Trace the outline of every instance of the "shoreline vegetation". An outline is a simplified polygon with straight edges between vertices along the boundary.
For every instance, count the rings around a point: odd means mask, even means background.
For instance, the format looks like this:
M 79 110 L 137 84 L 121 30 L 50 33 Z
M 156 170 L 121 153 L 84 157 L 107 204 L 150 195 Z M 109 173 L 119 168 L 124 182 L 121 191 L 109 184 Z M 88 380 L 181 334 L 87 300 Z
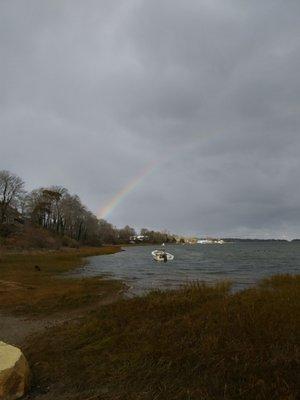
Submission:
M 29 192 L 25 191 L 25 182 L 18 176 L 6 170 L 0 170 L 0 247 L 10 249 L 36 249 L 40 248 L 51 249 L 57 249 L 65 247 L 76 248 L 83 246 L 93 246 L 98 247 L 104 244 L 113 244 L 138 243 L 145 240 L 149 243 L 176 243 L 176 236 L 166 231 L 156 231 L 142 228 L 139 235 L 131 226 L 127 225 L 122 228 L 118 228 L 104 219 L 93 214 L 81 201 L 78 195 L 71 194 L 66 187 L 58 186 L 40 187 Z
M 98 247 L 102 245 L 144 244 L 180 243 L 195 244 L 201 238 L 176 235 L 165 230 L 161 231 L 156 231 L 152 229 L 142 228 L 138 234 L 133 227 L 127 225 L 122 228 L 118 228 L 104 219 L 93 214 L 81 201 L 78 195 L 70 194 L 67 188 L 54 185 L 35 189 L 29 192 L 25 191 L 25 182 L 18 176 L 6 170 L 0 170 L 0 248 L 16 250 L 50 249 L 55 250 L 63 248 L 79 248 L 83 246 L 91 246 Z M 218 238 L 225 242 L 246 242 L 269 241 L 285 242 L 287 240 L 277 239 L 256 239 Z
M 68 248 L 55 251 L 37 250 L 19 252 L 7 251 L 0 253 L 0 312 L 8 312 L 15 315 L 32 316 L 47 315 L 60 311 L 70 310 L 80 306 L 92 304 L 101 297 L 101 292 L 104 297 L 125 289 L 125 285 L 117 280 L 103 280 L 99 278 L 84 278 L 68 276 L 67 273 L 85 264 L 86 257 L 107 254 L 113 254 L 122 250 L 120 246 L 105 246 L 101 247 L 82 247 L 78 249 L 72 249 Z
M 154 291 L 147 295 L 130 299 L 121 298 L 126 288 L 122 282 L 90 278 L 61 278 L 60 274 L 65 273 L 84 264 L 86 256 L 114 253 L 121 250 L 117 245 L 97 248 L 83 248 L 75 250 L 11 253 L 3 253 L 0 258 L 0 320 L 9 317 L 16 320 L 18 329 L 22 330 L 27 324 L 47 321 L 47 325 L 27 331 L 31 334 L 19 337 L 17 344 L 21 346 L 31 366 L 33 377 L 31 390 L 25 399 L 30 400 L 114 400 L 157 400 L 269 399 L 296 400 L 299 395 L 299 341 L 300 275 L 286 275 L 270 277 L 252 288 L 236 293 L 230 292 L 230 283 L 220 283 L 210 287 L 200 283 L 193 283 L 181 289 L 168 291 Z

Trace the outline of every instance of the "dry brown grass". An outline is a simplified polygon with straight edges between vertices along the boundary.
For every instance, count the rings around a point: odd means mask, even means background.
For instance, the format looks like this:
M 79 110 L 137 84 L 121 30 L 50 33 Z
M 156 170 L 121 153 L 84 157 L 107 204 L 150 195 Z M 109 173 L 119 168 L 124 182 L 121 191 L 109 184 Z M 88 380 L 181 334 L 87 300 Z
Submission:
M 121 249 L 116 246 L 106 246 L 97 248 L 66 249 L 58 251 L 28 251 L 20 253 L 4 253 L 0 254 L 0 311 L 17 315 L 45 315 L 88 305 L 100 300 L 106 296 L 115 293 L 123 287 L 122 282 L 103 280 L 99 278 L 86 279 L 62 278 L 60 274 L 71 270 L 84 264 L 84 257 L 95 255 L 108 254 L 115 253 Z M 37 265 L 41 270 L 36 269 Z
M 210 287 L 200 284 L 195 284 L 181 290 L 165 292 L 153 292 L 147 296 L 116 302 L 86 316 L 83 320 L 50 329 L 45 335 L 34 337 L 27 345 L 25 352 L 33 369 L 34 379 L 30 399 L 83 400 L 91 399 L 122 400 L 212 400 L 220 399 L 295 400 L 300 396 L 299 384 L 300 276 L 276 276 L 262 282 L 257 287 L 233 294 L 226 283 Z

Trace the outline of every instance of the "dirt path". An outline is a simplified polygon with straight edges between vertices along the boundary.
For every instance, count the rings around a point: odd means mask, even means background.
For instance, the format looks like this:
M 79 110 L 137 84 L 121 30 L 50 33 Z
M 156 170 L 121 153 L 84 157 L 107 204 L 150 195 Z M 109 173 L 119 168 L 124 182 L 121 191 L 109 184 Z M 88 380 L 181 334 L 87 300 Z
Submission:
M 0 314 L 0 340 L 8 343 L 13 345 L 20 346 L 26 337 L 36 332 L 38 332 L 46 328 L 51 325 L 50 321 L 43 319 L 36 320 L 29 318 L 23 318 L 11 316 L 8 316 Z
M 47 318 L 39 317 L 34 318 L 32 317 L 17 317 L 10 315 L 5 315 L 0 313 L 0 340 L 17 346 L 22 346 L 24 343 L 27 337 L 33 334 L 41 332 L 49 327 L 61 324 L 65 322 L 78 319 L 82 317 L 87 313 L 98 309 L 99 307 L 110 304 L 122 298 L 123 291 L 111 296 L 110 296 L 98 302 L 88 306 L 82 307 L 66 312 L 62 312 L 54 314 Z

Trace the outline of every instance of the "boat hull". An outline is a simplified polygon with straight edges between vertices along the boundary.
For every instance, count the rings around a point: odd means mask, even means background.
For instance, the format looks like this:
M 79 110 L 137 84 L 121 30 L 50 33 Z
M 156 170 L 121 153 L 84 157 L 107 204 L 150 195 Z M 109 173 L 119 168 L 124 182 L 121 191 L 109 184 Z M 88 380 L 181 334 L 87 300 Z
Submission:
M 172 261 L 174 259 L 174 255 L 171 254 L 160 250 L 155 250 L 151 253 L 152 255 L 154 260 L 160 262 Z

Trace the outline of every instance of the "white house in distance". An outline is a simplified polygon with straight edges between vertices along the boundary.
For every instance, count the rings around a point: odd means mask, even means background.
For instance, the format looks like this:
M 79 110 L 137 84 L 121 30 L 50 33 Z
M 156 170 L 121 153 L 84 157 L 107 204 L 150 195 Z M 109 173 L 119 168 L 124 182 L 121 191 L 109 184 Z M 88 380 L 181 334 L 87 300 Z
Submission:
M 144 235 L 139 235 L 135 236 L 131 236 L 130 238 L 130 241 L 133 243 L 139 242 L 143 242 L 149 240 L 149 237 Z
M 223 244 L 225 243 L 224 240 L 220 239 L 207 238 L 205 239 L 200 239 L 196 242 L 199 244 Z

